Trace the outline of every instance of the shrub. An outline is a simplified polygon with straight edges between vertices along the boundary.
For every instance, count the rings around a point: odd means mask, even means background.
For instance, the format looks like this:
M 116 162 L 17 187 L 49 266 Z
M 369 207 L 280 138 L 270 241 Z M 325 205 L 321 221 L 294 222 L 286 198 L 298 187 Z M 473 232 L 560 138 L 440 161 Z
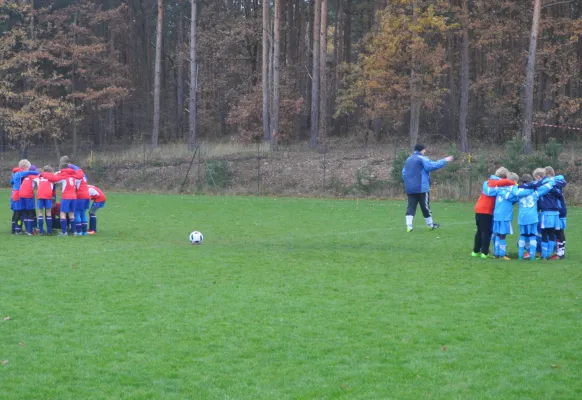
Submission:
M 205 183 L 209 186 L 220 188 L 225 188 L 229 186 L 232 175 L 228 163 L 224 160 L 210 160 L 205 163 Z
M 400 150 L 395 156 L 392 162 L 391 177 L 391 184 L 396 187 L 402 187 L 404 186 L 402 178 L 402 171 L 404 167 L 405 163 L 409 156 L 408 152 L 404 150 Z
M 559 161 L 559 157 L 563 150 L 563 146 L 554 138 L 550 138 L 548 142 L 545 146 L 544 151 L 545 155 L 549 158 L 551 166 L 555 169 L 560 169 Z
M 505 146 L 506 150 L 506 157 L 502 159 L 503 165 L 511 171 L 519 174 L 523 168 L 524 154 L 523 156 L 526 143 L 524 139 L 516 135 L 513 139 L 508 141 Z

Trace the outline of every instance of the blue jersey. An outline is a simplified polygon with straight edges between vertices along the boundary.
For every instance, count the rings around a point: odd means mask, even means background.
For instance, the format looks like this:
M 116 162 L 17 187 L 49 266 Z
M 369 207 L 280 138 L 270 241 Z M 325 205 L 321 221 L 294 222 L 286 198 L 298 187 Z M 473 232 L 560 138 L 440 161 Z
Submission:
M 498 189 L 495 204 L 493 221 L 512 221 L 513 217 L 513 204 L 517 201 L 516 197 L 512 196 L 512 187 L 502 187 Z
M 537 202 L 540 197 L 548 193 L 551 189 L 550 183 L 540 186 L 537 190 L 513 187 L 508 199 L 517 201 L 519 206 L 518 219 L 518 225 L 529 225 L 538 223 L 538 211 Z
M 12 185 L 12 191 L 16 191 L 20 190 L 22 179 L 30 175 L 37 175 L 40 173 L 37 171 L 33 171 L 27 170 L 29 171 L 23 171 L 15 173 L 14 174 L 11 178 L 10 182 Z

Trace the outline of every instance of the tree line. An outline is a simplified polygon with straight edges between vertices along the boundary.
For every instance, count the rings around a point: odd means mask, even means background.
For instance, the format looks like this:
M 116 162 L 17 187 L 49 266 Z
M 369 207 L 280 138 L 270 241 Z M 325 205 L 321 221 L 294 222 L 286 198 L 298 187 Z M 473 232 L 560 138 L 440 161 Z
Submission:
M 582 0 L 250 0 L 22 0 L 0 2 L 0 145 L 27 146 L 72 143 L 74 152 L 80 144 L 149 143 L 154 147 L 166 142 L 186 142 L 193 149 L 199 140 L 218 140 L 231 137 L 244 142 L 269 141 L 273 145 L 307 140 L 313 148 L 322 147 L 331 136 L 360 136 L 365 140 L 387 138 L 415 143 L 420 135 L 444 137 L 457 143 L 462 151 L 469 150 L 472 140 L 504 141 L 518 135 L 529 145 L 540 140 L 545 131 L 536 124 L 580 125 L 582 92 Z

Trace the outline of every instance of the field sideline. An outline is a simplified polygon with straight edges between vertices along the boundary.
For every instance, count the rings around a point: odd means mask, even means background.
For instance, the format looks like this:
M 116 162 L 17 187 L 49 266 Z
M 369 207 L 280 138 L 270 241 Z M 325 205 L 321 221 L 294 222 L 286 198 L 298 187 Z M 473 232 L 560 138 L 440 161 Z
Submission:
M 365 200 L 348 200 L 160 195 L 108 193 L 107 207 L 99 212 L 99 235 L 92 237 L 26 237 L 10 235 L 9 191 L 1 190 L 6 205 L 0 211 L 0 399 L 531 399 L 582 399 L 582 342 L 580 331 L 582 324 L 582 208 L 569 208 L 566 260 L 550 262 L 483 260 L 470 258 L 474 230 L 473 203 L 433 203 L 434 220 L 443 226 L 439 231 L 427 232 L 419 211 L 414 233 L 404 234 L 405 202 Z M 190 246 L 187 235 L 194 229 L 204 232 L 204 245 Z M 516 255 L 517 234 L 507 238 L 511 257 Z

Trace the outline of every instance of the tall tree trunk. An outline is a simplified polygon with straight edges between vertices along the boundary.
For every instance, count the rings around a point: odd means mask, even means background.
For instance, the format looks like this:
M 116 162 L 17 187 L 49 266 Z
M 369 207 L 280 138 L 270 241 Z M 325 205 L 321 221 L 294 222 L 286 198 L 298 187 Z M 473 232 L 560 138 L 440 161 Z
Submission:
M 189 105 L 189 138 L 188 145 L 190 150 L 194 149 L 197 143 L 196 121 L 197 103 L 197 75 L 198 71 L 197 64 L 197 14 L 198 0 L 191 0 L 190 49 L 190 82 Z
M 320 74 L 320 37 L 321 15 L 321 0 L 315 0 L 314 10 L 313 31 L 313 62 L 312 85 L 311 114 L 311 129 L 310 144 L 312 148 L 315 148 L 317 144 L 319 133 L 319 96 Z
M 154 86 L 154 105 L 153 116 L 152 147 L 154 148 L 158 146 L 160 127 L 160 107 L 161 85 L 161 69 L 162 47 L 163 19 L 164 13 L 163 0 L 158 0 L 158 9 L 156 39 L 156 48 Z
M 274 43 L 273 66 L 273 99 L 271 111 L 272 112 L 271 127 L 272 131 L 271 142 L 273 148 L 276 148 L 277 142 L 277 138 L 279 135 L 279 117 L 280 95 L 280 75 L 281 41 L 281 20 L 283 15 L 283 11 L 281 5 L 282 0 L 275 0 L 274 7 L 275 20 L 274 21 Z
M 451 135 L 456 141 L 458 138 L 458 113 L 459 103 L 457 95 L 457 90 L 455 76 L 456 71 L 455 66 L 455 42 L 452 30 L 448 31 L 446 35 L 447 37 L 447 62 L 448 66 L 447 71 L 448 86 L 449 92 L 448 122 L 445 128 L 447 131 L 450 130 Z
M 468 113 L 469 93 L 469 21 L 468 0 L 463 0 L 463 4 L 462 8 L 463 16 L 462 47 L 461 56 L 461 75 L 460 79 L 461 95 L 461 99 L 459 111 L 459 122 L 460 144 L 460 151 L 464 152 L 468 152 L 467 117 Z
M 270 48 L 269 44 L 270 42 L 269 38 L 270 32 L 270 0 L 262 0 L 263 18 L 262 56 L 262 82 L 263 104 L 263 138 L 265 142 L 270 140 L 269 101 L 269 52 Z
M 77 146 L 77 135 L 78 128 L 76 111 L 76 100 L 73 96 L 73 110 L 72 133 L 72 156 L 74 160 L 76 158 Z M 71 92 L 73 95 L 76 91 L 76 61 L 73 54 L 72 70 L 71 79 Z M 76 33 L 76 29 L 73 35 L 73 40 L 74 46 L 76 46 L 77 40 Z M 78 20 L 78 13 L 76 12 L 74 16 L 74 20 L 73 24 L 76 25 Z
M 184 60 L 183 56 L 184 34 L 184 26 L 183 22 L 184 18 L 184 0 L 179 0 L 179 15 L 177 35 L 178 35 L 177 46 L 177 119 L 177 137 L 181 138 L 183 134 L 184 97 Z
M 352 41 L 351 37 L 352 33 L 352 0 L 345 0 L 345 17 L 344 21 L 345 23 L 344 28 L 345 26 L 344 33 L 344 45 L 345 57 L 344 55 L 345 60 L 348 64 L 351 63 L 351 53 Z
M 327 81 L 327 76 L 326 72 L 327 68 L 327 42 L 328 20 L 327 6 L 328 0 L 322 0 L 321 9 L 320 45 L 320 133 L 319 133 L 323 140 L 326 140 L 327 136 L 327 125 L 328 123 L 327 118 L 328 114 Z
M 535 75 L 535 61 L 536 51 L 541 9 L 541 0 L 534 0 L 534 8 L 529 48 L 524 97 L 524 114 L 523 131 L 522 136 L 526 143 L 525 151 L 529 153 L 532 149 L 531 143 L 532 137 L 533 111 L 534 79 Z
M 413 49 L 412 54 L 412 63 L 410 83 L 411 96 L 410 117 L 409 135 L 411 148 L 414 147 L 418 139 L 419 123 L 420 116 L 421 100 L 418 85 L 418 79 L 416 75 L 417 71 L 416 56 Z M 413 25 L 417 25 L 417 0 L 413 0 Z

